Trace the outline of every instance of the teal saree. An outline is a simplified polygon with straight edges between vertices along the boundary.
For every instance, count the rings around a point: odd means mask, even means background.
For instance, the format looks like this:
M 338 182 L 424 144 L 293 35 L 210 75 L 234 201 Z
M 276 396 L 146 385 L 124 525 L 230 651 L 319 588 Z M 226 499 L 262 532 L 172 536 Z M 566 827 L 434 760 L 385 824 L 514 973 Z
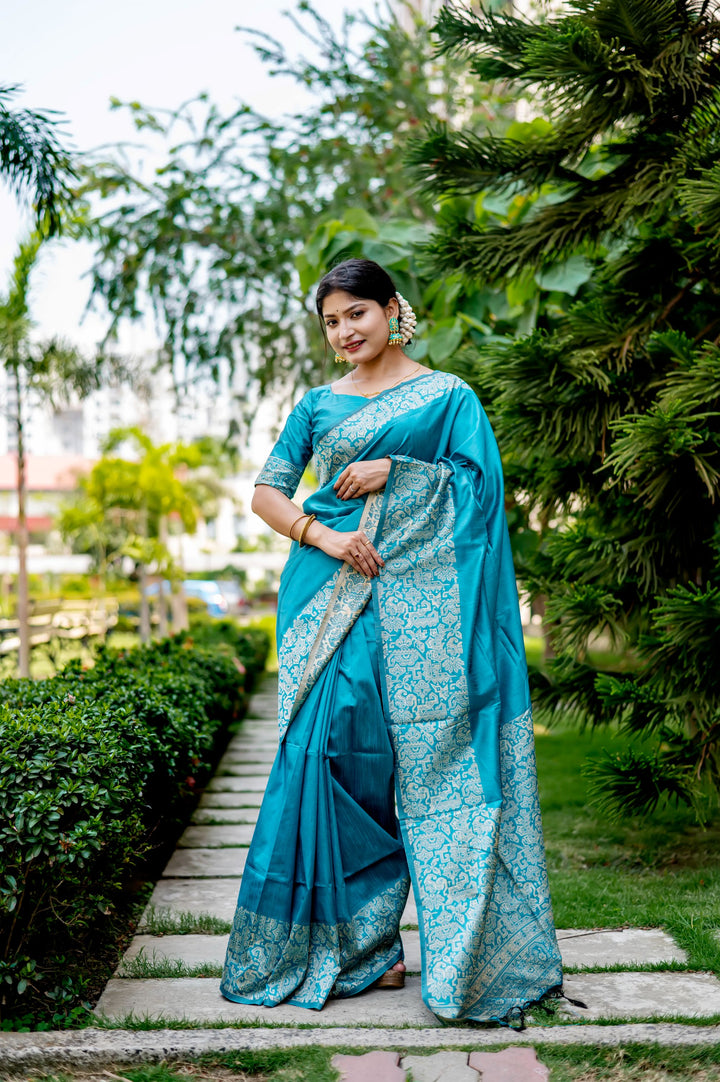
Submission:
M 271 1005 L 284 1001 L 320 1009 L 330 995 L 349 996 L 363 990 L 403 955 L 398 929 L 410 878 L 417 905 L 422 957 L 422 994 L 427 1007 L 445 1019 L 501 1020 L 561 984 L 562 977 L 549 897 L 537 793 L 531 713 L 516 586 L 505 517 L 501 463 L 491 429 L 474 392 L 456 376 L 432 372 L 367 400 L 318 388 L 306 394 L 293 412 L 258 479 L 292 497 L 312 456 L 320 484 L 302 508 L 337 530 L 365 529 L 386 563 L 372 582 L 314 547 L 293 545 L 281 582 L 278 610 L 280 742 L 243 877 L 220 991 L 231 1000 Z M 392 461 L 385 489 L 354 500 L 338 500 L 332 484 L 351 461 L 387 457 Z

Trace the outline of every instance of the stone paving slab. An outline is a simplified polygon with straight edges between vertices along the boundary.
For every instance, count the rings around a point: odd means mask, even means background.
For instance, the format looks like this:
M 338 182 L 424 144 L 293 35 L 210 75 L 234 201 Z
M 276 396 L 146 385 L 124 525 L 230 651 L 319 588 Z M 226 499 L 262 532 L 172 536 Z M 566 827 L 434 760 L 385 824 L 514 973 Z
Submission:
M 135 936 L 125 954 L 117 975 L 121 975 L 124 964 L 131 961 L 140 953 L 144 953 L 147 959 L 159 962 L 168 961 L 181 961 L 189 967 L 199 966 L 204 964 L 223 965 L 228 939 L 228 935 L 163 935 L 157 936 L 140 934 Z M 410 932 L 403 935 L 406 965 L 409 972 L 420 973 L 420 961 L 419 934 Z M 237 881 L 233 880 L 235 899 L 237 895 Z
M 235 749 L 242 748 L 269 748 L 277 750 L 279 740 L 277 723 L 257 725 L 252 729 L 245 729 L 236 735 L 228 742 L 228 746 Z
M 223 759 L 228 762 L 241 763 L 258 763 L 267 768 L 273 763 L 278 751 L 277 742 L 271 742 L 266 739 L 234 744 L 228 747 L 223 755 Z
M 252 791 L 264 790 L 266 788 L 269 776 L 271 764 L 254 764 L 255 769 L 248 769 L 247 765 L 244 761 L 240 767 L 236 768 L 231 764 L 224 767 L 218 766 L 213 778 L 234 778 L 243 779 L 252 783 L 252 784 L 246 787 Z M 261 779 L 264 783 L 262 787 L 255 785 L 257 779 Z
M 557 930 L 558 941 L 565 966 L 594 966 L 599 967 L 620 964 L 624 965 L 675 962 L 687 962 L 687 953 L 677 946 L 671 936 L 660 929 L 625 928 L 615 929 L 579 930 L 575 929 Z
M 255 705 L 259 702 L 273 703 L 273 709 L 277 710 L 278 684 L 278 678 L 277 674 L 267 673 L 264 676 L 261 684 L 252 693 L 251 705 Z
M 226 824 L 256 823 L 259 813 L 259 807 L 250 808 L 246 807 L 237 808 L 215 807 L 199 807 L 193 814 L 190 824 L 199 825 L 209 825 L 214 822 Z
M 124 963 L 132 960 L 142 951 L 149 960 L 164 961 L 181 961 L 190 967 L 206 964 L 223 965 L 228 939 L 228 935 L 165 935 L 157 936 L 140 934 L 134 937 L 124 956 L 118 975 Z M 420 973 L 420 957 L 419 932 L 403 933 L 403 942 L 405 949 L 405 963 L 409 972 Z M 234 896 L 236 900 L 238 887 L 237 880 L 232 880 L 235 890 Z
M 167 879 L 159 881 L 154 888 L 143 919 L 151 908 L 163 911 L 168 917 L 177 918 L 186 912 L 196 916 L 207 914 L 221 920 L 232 922 L 236 908 L 240 882 L 238 877 L 231 878 L 199 879 Z
M 508 1048 L 496 1053 L 480 1052 L 471 1052 L 468 1059 L 468 1066 L 479 1072 L 483 1082 L 547 1082 L 549 1075 L 549 1069 L 538 1062 L 534 1048 Z
M 279 734 L 277 716 L 277 710 L 274 710 L 272 719 L 246 719 L 243 727 L 230 738 L 229 745 L 231 746 L 236 743 L 261 736 L 269 741 L 274 740 L 277 745 L 279 738 Z
M 172 855 L 163 873 L 163 878 L 185 878 L 189 877 L 212 878 L 237 877 L 241 876 L 247 855 L 248 849 L 238 847 L 227 849 L 177 849 Z
M 231 776 L 214 776 L 208 783 L 205 792 L 233 792 L 237 793 L 264 792 L 267 784 L 267 776 L 256 776 L 235 777 Z
M 272 720 L 252 720 L 252 727 L 245 728 L 230 740 L 231 746 L 243 746 L 255 744 L 262 744 L 277 749 L 279 741 L 279 735 L 277 717 L 276 712 Z
M 314 1047 L 370 1049 L 406 1049 L 411 1035 L 413 1047 L 431 1050 L 462 1047 L 489 1048 L 507 1045 L 510 1040 L 513 1046 L 543 1043 L 557 1046 L 586 1045 L 621 1047 L 632 1044 L 651 1043 L 663 1046 L 695 1047 L 720 1043 L 720 1026 L 685 1025 L 670 1023 L 630 1023 L 632 1024 L 535 1027 L 511 1034 L 503 1027 L 484 1029 L 457 1027 L 414 1029 L 411 1034 L 402 1029 L 337 1027 L 301 1028 L 297 1027 L 127 1030 L 89 1027 L 81 1030 L 0 1034 L 3 1069 L 16 1071 L 66 1067 L 90 1069 L 126 1064 L 173 1062 L 210 1053 L 239 1052 Z
M 208 935 L 171 935 L 157 936 L 140 934 L 134 937 L 123 958 L 116 972 L 116 976 L 122 976 L 127 964 L 142 954 L 148 962 L 183 961 L 188 967 L 211 964 L 223 965 L 228 939 L 227 935 L 212 936 Z
M 125 960 L 130 960 L 143 949 L 150 959 L 154 954 L 157 960 L 180 960 L 190 967 L 205 964 L 223 964 L 227 942 L 227 935 L 184 935 L 168 936 L 135 936 L 125 956 Z M 626 944 L 622 941 L 616 949 L 609 942 L 608 952 L 598 961 L 592 936 L 566 939 L 568 932 L 560 930 L 558 934 L 564 964 L 591 967 L 599 965 L 624 964 L 627 960 Z M 421 968 L 420 938 L 418 931 L 403 931 L 402 936 L 406 966 L 409 973 L 419 973 Z M 568 943 L 573 943 L 573 952 L 571 956 L 566 955 L 565 949 Z M 582 944 L 589 942 L 587 954 L 582 954 Z M 637 951 L 629 955 L 631 961 L 638 959 Z M 648 959 L 652 961 L 667 961 L 667 957 Z M 237 882 L 232 880 L 235 896 L 237 892 Z M 672 956 L 673 944 L 670 939 L 670 950 L 666 953 Z
M 254 824 L 237 824 L 233 825 L 213 825 L 209 826 L 193 825 L 188 826 L 178 841 L 178 847 L 199 849 L 206 848 L 222 848 L 244 846 L 249 846 L 254 830 Z
M 216 775 L 242 777 L 252 777 L 259 776 L 268 779 L 271 763 L 247 763 L 243 757 L 243 761 L 234 761 L 223 758 L 218 764 Z
M 203 809 L 217 807 L 229 807 L 233 808 L 250 807 L 260 808 L 264 794 L 260 792 L 248 793 L 206 791 L 199 802 L 198 807 Z
M 399 1054 L 377 1050 L 361 1056 L 339 1054 L 334 1056 L 330 1064 L 340 1074 L 340 1082 L 405 1082 L 407 1076 L 406 1071 L 398 1066 L 400 1058 Z
M 402 915 L 400 924 L 402 929 L 409 926 L 414 928 L 418 928 L 418 918 L 416 905 L 412 889 L 408 896 L 405 908 Z
M 255 768 L 259 771 L 264 770 L 268 772 L 275 758 L 276 751 L 268 750 L 252 751 L 241 748 L 237 749 L 229 746 L 220 761 L 221 764 L 240 765 L 245 765 L 249 767 Z
M 230 1003 L 219 994 L 217 978 L 124 979 L 114 978 L 108 983 L 96 1009 L 97 1014 L 120 1020 L 131 1012 L 136 1016 L 203 1023 L 231 1022 L 284 1024 L 301 1023 L 319 1026 L 334 1025 L 406 1026 L 425 1027 L 442 1024 L 422 1003 L 420 977 L 408 976 L 404 989 L 394 991 L 371 989 L 355 997 L 329 1000 L 320 1013 L 285 1004 L 272 1007 Z M 565 991 L 569 997 L 587 1005 L 575 1013 L 579 1020 L 592 1020 L 607 1018 L 646 1018 L 667 1016 L 708 1017 L 720 1013 L 720 982 L 709 973 L 585 973 L 566 978 Z
M 477 1071 L 468 1065 L 468 1052 L 444 1051 L 428 1056 L 409 1055 L 403 1057 L 401 1062 L 403 1082 L 407 1076 L 406 1072 L 410 1070 L 413 1082 L 480 1082 L 480 1077 Z M 484 1074 L 482 1082 L 486 1082 Z M 519 1077 L 515 1082 L 521 1082 Z
M 236 750 L 245 748 L 265 750 L 271 749 L 276 751 L 279 743 L 277 725 L 267 725 L 250 730 L 246 730 L 233 737 L 229 742 L 228 746 Z
M 228 935 L 170 935 L 154 936 L 141 934 L 134 937 L 122 961 L 130 961 L 143 950 L 150 960 L 154 956 L 157 961 L 182 961 L 188 966 L 198 966 L 204 964 L 223 964 L 228 940 Z M 418 932 L 403 932 L 402 937 L 405 953 L 405 963 L 409 973 L 420 973 L 420 945 Z M 236 880 L 232 880 L 234 891 L 233 897 L 236 901 L 239 884 Z
M 442 1027 L 442 1023 L 422 1003 L 420 977 L 409 977 L 404 988 L 392 991 L 372 989 L 353 997 L 329 1000 L 321 1011 L 310 1011 L 306 1008 L 284 1004 L 273 1007 L 229 1002 L 220 995 L 217 978 L 126 979 L 113 977 L 107 984 L 94 1011 L 97 1016 L 120 1021 L 131 1013 L 136 1018 L 184 1020 L 200 1023 L 233 1022 L 274 1024 L 302 1024 L 316 1027 L 354 1025 Z
M 252 731 L 246 731 L 231 738 L 225 749 L 225 753 L 249 749 L 251 750 L 277 751 L 279 741 L 277 723 L 271 725 L 264 725 Z
M 581 1001 L 587 1009 L 577 1009 L 577 1016 L 582 1019 L 621 1018 L 645 1018 L 675 1016 L 702 1018 L 720 1014 L 720 981 L 711 973 L 652 972 L 622 972 L 618 973 L 586 973 L 565 976 L 563 987 L 565 994 L 571 999 Z
M 229 743 L 232 744 L 261 736 L 268 740 L 274 740 L 277 745 L 279 738 L 278 717 L 277 706 L 274 707 L 271 717 L 247 717 L 243 725 L 230 739 Z

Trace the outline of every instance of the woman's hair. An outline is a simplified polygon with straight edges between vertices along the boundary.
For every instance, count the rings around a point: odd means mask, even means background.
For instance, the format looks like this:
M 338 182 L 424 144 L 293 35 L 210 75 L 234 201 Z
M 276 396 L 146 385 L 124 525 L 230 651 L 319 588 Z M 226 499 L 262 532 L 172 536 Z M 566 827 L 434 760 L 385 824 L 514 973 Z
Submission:
M 325 328 L 322 316 L 322 306 L 325 298 L 334 291 L 344 291 L 360 299 L 370 299 L 385 307 L 391 298 L 396 296 L 396 289 L 388 273 L 378 264 L 369 260 L 356 258 L 347 260 L 337 265 L 324 276 L 319 283 L 316 295 L 317 312 L 324 332 Z

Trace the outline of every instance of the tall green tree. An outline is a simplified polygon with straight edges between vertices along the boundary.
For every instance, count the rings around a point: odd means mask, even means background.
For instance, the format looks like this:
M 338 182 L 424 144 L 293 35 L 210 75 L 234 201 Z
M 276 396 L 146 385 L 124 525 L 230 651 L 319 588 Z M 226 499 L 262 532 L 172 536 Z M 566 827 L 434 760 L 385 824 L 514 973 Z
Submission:
M 308 103 L 278 120 L 268 119 L 244 104 L 229 116 L 202 98 L 171 114 L 157 114 L 137 103 L 129 105 L 139 130 L 157 142 L 154 150 L 163 162 L 150 180 L 112 161 L 95 167 L 87 189 L 103 197 L 92 230 L 98 252 L 94 270 L 94 295 L 106 305 L 113 324 L 154 311 L 167 358 L 181 380 L 198 367 L 216 371 L 222 361 L 243 366 L 249 381 L 262 391 L 271 384 L 289 389 L 327 379 L 331 369 L 296 261 L 320 221 L 355 212 L 361 225 L 363 216 L 399 217 L 421 224 L 432 220 L 431 202 L 409 183 L 403 162 L 408 142 L 430 115 L 454 120 L 463 111 L 488 110 L 467 88 L 462 65 L 453 59 L 433 60 L 430 30 L 420 18 L 409 31 L 392 15 L 346 15 L 337 33 L 307 2 L 298 3 L 294 17 L 306 38 L 308 57 L 291 58 L 279 43 L 264 35 L 252 34 L 258 54 L 272 72 L 294 81 Z
M 72 200 L 72 185 L 77 177 L 68 152 L 63 146 L 58 131 L 59 119 L 57 115 L 25 109 L 13 108 L 10 103 L 19 90 L 14 86 L 0 86 L 0 174 L 19 198 L 30 197 L 35 209 L 36 229 L 48 236 L 60 232 L 63 222 L 63 208 Z
M 567 314 L 523 339 L 489 343 L 476 360 L 474 377 L 494 420 L 515 491 L 550 530 L 522 573 L 534 591 L 549 596 L 547 610 L 557 657 L 536 689 L 544 702 L 578 710 L 595 725 L 616 721 L 638 737 L 631 751 L 608 759 L 595 770 L 595 783 L 608 809 L 648 813 L 664 798 L 697 804 L 720 785 L 720 262 L 720 62 L 717 5 L 697 0 L 577 0 L 545 22 L 445 7 L 436 26 L 444 51 L 465 57 L 469 79 L 505 78 L 518 88 L 533 87 L 552 122 L 529 142 L 436 125 L 413 154 L 416 172 L 440 203 L 481 191 L 534 196 L 528 215 L 507 225 L 446 216 L 431 244 L 437 274 L 460 270 L 476 284 L 499 285 L 519 275 L 546 275 L 580 255 L 598 264 L 589 287 Z M 603 662 L 592 651 L 601 635 L 625 656 L 622 663 Z
M 44 238 L 36 231 L 21 244 L 16 255 L 9 287 L 5 296 L 0 296 L 0 362 L 7 370 L 8 382 L 14 388 L 13 405 L 3 403 L 8 412 L 8 421 L 15 438 L 17 462 L 17 492 L 18 521 L 16 540 L 18 556 L 17 595 L 17 612 L 19 627 L 18 671 L 20 676 L 29 676 L 30 637 L 27 556 L 28 541 L 26 475 L 25 417 L 28 394 L 59 404 L 77 395 L 82 396 L 98 385 L 101 377 L 101 367 L 96 361 L 86 359 L 72 346 L 58 339 L 40 342 L 33 339 L 30 309 L 30 282 Z
M 172 443 L 156 444 L 138 427 L 113 429 L 104 444 L 102 457 L 80 482 L 76 498 L 63 509 L 59 524 L 65 538 L 77 541 L 95 556 L 101 577 L 105 581 L 110 566 L 122 556 L 130 556 L 138 566 L 141 601 L 140 632 L 143 641 L 149 641 L 151 634 L 150 609 L 147 582 L 149 569 L 160 576 L 158 604 L 160 637 L 168 634 L 167 609 L 163 580 L 168 577 L 171 583 L 171 605 L 174 631 L 187 627 L 187 608 L 180 584 L 183 571 L 169 549 L 170 518 L 177 517 L 185 532 L 195 533 L 199 516 L 209 517 L 216 513 L 217 499 L 226 492 L 217 476 L 228 456 L 213 441 L 205 440 L 195 444 Z M 129 446 L 132 458 L 119 453 Z

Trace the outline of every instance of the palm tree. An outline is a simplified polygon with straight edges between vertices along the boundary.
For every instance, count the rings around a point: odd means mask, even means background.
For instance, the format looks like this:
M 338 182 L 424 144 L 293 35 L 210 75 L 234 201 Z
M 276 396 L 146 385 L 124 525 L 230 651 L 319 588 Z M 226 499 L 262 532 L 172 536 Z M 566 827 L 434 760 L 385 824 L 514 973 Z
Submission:
M 198 517 L 214 514 L 217 498 L 226 492 L 217 475 L 223 468 L 227 454 L 209 438 L 194 444 L 172 443 L 156 444 L 137 426 L 113 429 L 103 446 L 104 455 L 81 482 L 78 498 L 64 510 L 60 525 L 64 536 L 86 539 L 97 554 L 101 575 L 107 574 L 110 556 L 129 555 L 138 566 L 141 601 L 140 633 L 142 641 L 148 641 L 151 633 L 149 600 L 147 586 L 148 567 L 153 566 L 159 575 L 158 594 L 159 634 L 163 638 L 167 633 L 167 608 L 163 582 L 166 575 L 171 581 L 171 603 L 174 631 L 187 627 L 186 604 L 181 586 L 182 570 L 168 546 L 170 516 L 178 516 L 185 531 L 195 532 Z M 113 454 L 126 445 L 133 449 L 136 457 L 129 459 Z
M 42 236 L 35 232 L 21 244 L 15 259 L 9 289 L 4 297 L 0 296 L 0 363 L 6 367 L 14 385 L 15 400 L 9 419 L 15 431 L 17 452 L 17 492 L 18 514 L 17 540 L 18 554 L 17 605 L 19 627 L 19 650 L 18 669 L 21 677 L 29 674 L 29 604 L 26 556 L 28 541 L 26 505 L 26 468 L 24 402 L 27 391 L 33 389 L 46 399 L 57 402 L 74 393 L 85 394 L 99 383 L 101 368 L 95 360 L 85 361 L 74 348 L 57 340 L 41 343 L 33 342 L 30 335 L 32 324 L 29 311 L 30 277 L 43 242 Z
M 51 236 L 62 231 L 62 210 L 72 197 L 70 184 L 77 176 L 70 162 L 69 155 L 57 137 L 58 119 L 45 113 L 22 109 L 10 109 L 7 103 L 18 91 L 18 86 L 0 86 L 0 174 L 19 198 L 24 198 L 29 191 L 35 209 L 36 227 L 42 235 Z

